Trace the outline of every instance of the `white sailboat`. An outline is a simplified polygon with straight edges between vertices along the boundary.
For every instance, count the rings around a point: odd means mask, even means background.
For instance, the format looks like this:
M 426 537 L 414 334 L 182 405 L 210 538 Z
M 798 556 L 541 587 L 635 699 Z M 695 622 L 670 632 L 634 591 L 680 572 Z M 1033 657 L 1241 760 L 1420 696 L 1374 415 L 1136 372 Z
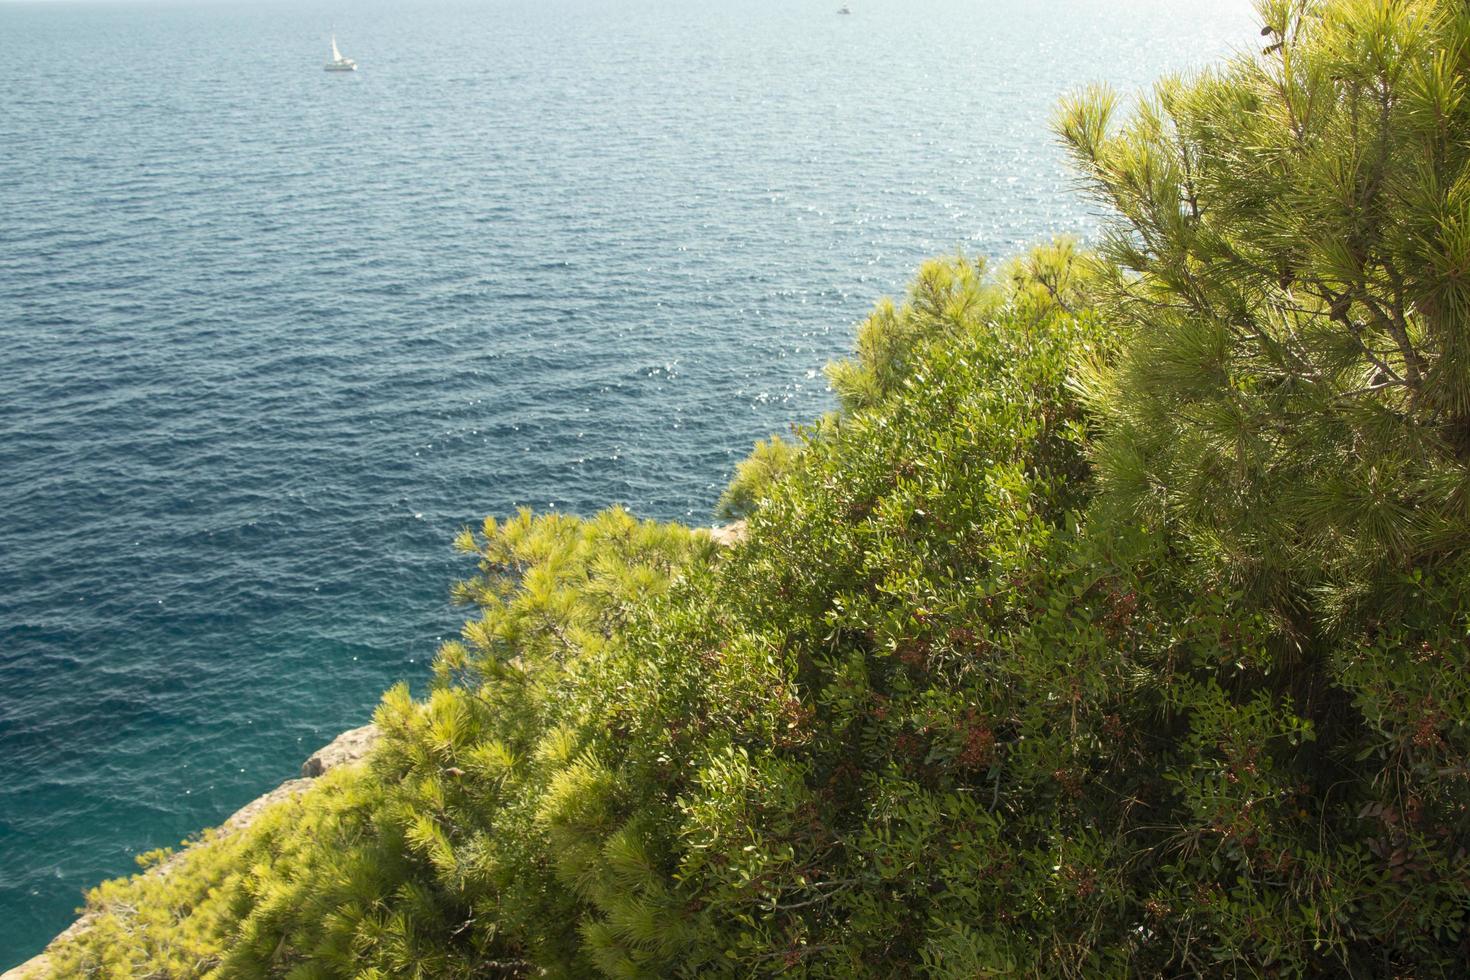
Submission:
M 357 64 L 354 60 L 345 57 L 340 53 L 335 40 L 335 33 L 331 39 L 331 60 L 324 65 L 325 71 L 338 72 L 357 71 Z

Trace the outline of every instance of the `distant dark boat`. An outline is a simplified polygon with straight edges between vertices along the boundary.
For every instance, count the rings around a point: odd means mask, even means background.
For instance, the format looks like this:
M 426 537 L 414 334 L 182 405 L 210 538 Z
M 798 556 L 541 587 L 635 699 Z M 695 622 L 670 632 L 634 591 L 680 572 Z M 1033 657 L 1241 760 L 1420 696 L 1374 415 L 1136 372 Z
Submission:
M 849 7 L 845 4 L 837 10 L 838 15 L 850 15 L 851 11 Z

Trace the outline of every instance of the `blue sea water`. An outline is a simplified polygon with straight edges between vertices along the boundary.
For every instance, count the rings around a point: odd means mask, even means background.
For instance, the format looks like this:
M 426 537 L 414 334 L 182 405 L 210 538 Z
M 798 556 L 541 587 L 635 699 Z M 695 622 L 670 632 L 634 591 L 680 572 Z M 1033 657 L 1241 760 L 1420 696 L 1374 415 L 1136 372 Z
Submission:
M 588 513 L 619 501 L 641 515 L 707 524 L 718 491 L 753 440 L 831 406 L 819 367 L 849 347 L 853 325 L 879 295 L 898 291 L 923 256 L 957 249 L 1002 256 L 1059 232 L 1092 233 L 1097 221 L 1045 129 L 1057 97 L 1093 79 L 1130 89 L 1254 42 L 1247 0 L 853 0 L 853 16 L 835 16 L 836 0 L 534 0 L 150 4 L 118 3 L 0 3 L 0 967 L 25 959 L 68 922 L 85 886 L 130 870 L 134 853 L 178 841 L 293 773 L 310 750 L 368 716 L 381 690 L 399 680 L 421 682 L 437 642 L 458 627 L 446 589 L 468 567 L 448 549 L 458 527 L 522 505 Z M 332 28 L 358 74 L 321 71 Z

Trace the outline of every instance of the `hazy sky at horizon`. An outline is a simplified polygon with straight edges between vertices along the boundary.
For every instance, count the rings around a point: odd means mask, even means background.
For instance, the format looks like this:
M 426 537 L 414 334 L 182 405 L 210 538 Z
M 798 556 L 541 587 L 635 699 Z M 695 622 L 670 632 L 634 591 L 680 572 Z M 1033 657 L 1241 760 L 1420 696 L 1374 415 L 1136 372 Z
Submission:
M 0 0 L 0 7 L 47 4 L 52 5 L 93 6 L 100 5 L 167 6 L 217 5 L 260 6 L 302 6 L 301 0 Z M 1252 0 L 1165 0 L 1166 4 L 1185 10 L 1215 11 L 1234 8 L 1247 9 L 1253 6 Z M 1098 5 L 1122 8 L 1143 3 L 1157 4 L 1159 0 L 1098 0 Z M 475 2 L 475 0 L 393 0 L 395 5 Z M 864 0 L 867 6 L 883 6 L 898 3 L 910 4 L 915 0 Z M 834 5 L 827 0 L 800 0 L 807 6 L 818 9 Z M 344 6 L 343 0 L 307 0 L 319 6 Z M 488 5 L 514 3 L 520 0 L 480 0 Z M 701 0 L 706 3 L 728 5 L 729 0 Z M 1034 0 L 1038 6 L 1048 6 L 1049 0 Z M 1053 6 L 1064 6 L 1062 0 L 1050 0 Z M 863 3 L 848 5 L 862 7 Z

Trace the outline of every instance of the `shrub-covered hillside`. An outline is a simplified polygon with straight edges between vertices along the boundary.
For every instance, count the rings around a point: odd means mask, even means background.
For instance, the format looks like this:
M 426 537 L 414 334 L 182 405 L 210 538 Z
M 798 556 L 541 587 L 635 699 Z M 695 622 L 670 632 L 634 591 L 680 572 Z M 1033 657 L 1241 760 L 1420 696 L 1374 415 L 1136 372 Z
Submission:
M 434 690 L 421 702 L 395 689 L 377 711 L 384 739 L 366 770 L 340 770 L 248 831 L 193 847 L 169 873 L 105 884 L 89 898 L 98 922 L 54 955 L 60 977 L 725 977 L 1242 976 L 1464 977 L 1470 969 L 1470 109 L 1470 12 L 1451 0 L 1267 0 L 1262 52 L 1195 79 L 1167 81 L 1122 123 L 1109 92 L 1085 92 L 1060 109 L 1057 130 L 1119 222 L 1095 255 L 1058 242 L 995 270 L 963 256 L 925 265 L 902 304 L 882 304 L 859 331 L 856 356 L 829 369 L 841 410 L 756 452 L 722 502 L 750 523 L 746 540 L 723 550 L 702 534 L 613 511 L 585 520 L 525 513 L 461 537 L 478 570 L 456 590 L 474 616 L 437 658 Z

